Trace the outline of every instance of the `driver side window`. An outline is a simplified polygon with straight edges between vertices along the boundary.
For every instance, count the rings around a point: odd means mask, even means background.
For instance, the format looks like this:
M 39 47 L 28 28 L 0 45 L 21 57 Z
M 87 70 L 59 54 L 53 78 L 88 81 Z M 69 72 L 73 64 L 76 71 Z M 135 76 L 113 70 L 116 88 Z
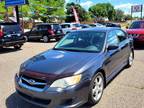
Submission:
M 118 45 L 119 44 L 119 40 L 115 31 L 112 31 L 108 33 L 108 36 L 107 41 L 108 45 Z

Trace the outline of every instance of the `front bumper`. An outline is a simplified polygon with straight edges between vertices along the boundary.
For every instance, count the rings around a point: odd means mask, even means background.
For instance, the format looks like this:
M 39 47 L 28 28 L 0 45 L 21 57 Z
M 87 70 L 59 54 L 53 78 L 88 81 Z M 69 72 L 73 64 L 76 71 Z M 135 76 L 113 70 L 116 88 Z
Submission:
M 39 91 L 30 90 L 29 87 L 23 87 L 18 83 L 19 79 L 16 74 L 15 80 L 16 90 L 19 95 L 24 99 L 29 102 L 33 104 L 40 105 L 38 106 L 49 108 L 76 108 L 87 102 L 88 98 L 89 89 L 90 81 L 86 81 L 74 86 L 72 86 L 66 89 L 54 88 L 47 88 L 42 91 L 37 92 Z

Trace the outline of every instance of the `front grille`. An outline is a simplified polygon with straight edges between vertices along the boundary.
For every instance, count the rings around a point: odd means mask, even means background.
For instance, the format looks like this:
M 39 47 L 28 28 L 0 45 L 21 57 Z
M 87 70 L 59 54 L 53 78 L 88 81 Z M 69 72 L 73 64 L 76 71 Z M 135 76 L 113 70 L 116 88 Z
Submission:
M 21 83 L 31 87 L 39 88 L 40 89 L 44 89 L 44 88 L 47 84 L 45 80 L 34 78 L 28 76 L 22 75 L 21 78 Z
M 31 101 L 41 104 L 46 105 L 50 104 L 51 100 L 41 99 L 35 98 L 25 94 L 19 91 L 17 91 L 19 95 Z

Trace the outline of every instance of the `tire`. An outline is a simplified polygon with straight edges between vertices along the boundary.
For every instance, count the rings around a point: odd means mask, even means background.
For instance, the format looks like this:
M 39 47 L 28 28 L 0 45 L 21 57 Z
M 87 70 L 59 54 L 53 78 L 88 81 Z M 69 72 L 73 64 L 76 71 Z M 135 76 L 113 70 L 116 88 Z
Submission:
M 48 36 L 43 36 L 43 39 L 44 43 L 48 43 L 50 40 Z
M 130 55 L 129 55 L 126 67 L 127 68 L 131 67 L 133 65 L 134 55 L 132 51 L 131 51 Z
M 103 94 L 104 86 L 105 86 L 104 83 L 105 85 L 104 81 L 104 77 L 102 73 L 100 72 L 98 72 L 93 78 L 91 82 L 90 89 L 89 93 L 88 104 L 93 105 L 97 104 L 100 100 Z
M 56 41 L 60 41 L 61 39 L 60 38 L 56 38 Z
M 24 36 L 26 42 L 30 41 L 29 40 L 27 36 Z
M 14 49 L 18 50 L 21 49 L 22 45 L 16 45 L 15 44 Z

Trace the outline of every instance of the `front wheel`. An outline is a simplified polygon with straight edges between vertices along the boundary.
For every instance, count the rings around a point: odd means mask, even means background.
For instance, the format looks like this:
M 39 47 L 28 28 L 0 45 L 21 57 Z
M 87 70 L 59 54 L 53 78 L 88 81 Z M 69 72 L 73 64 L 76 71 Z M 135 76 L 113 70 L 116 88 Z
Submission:
M 16 45 L 15 44 L 14 49 L 18 50 L 21 49 L 22 45 Z
M 97 104 L 100 100 L 102 96 L 104 88 L 104 77 L 102 73 L 100 72 L 98 72 L 94 77 L 91 83 L 89 96 L 88 103 L 88 104 L 93 105 Z

